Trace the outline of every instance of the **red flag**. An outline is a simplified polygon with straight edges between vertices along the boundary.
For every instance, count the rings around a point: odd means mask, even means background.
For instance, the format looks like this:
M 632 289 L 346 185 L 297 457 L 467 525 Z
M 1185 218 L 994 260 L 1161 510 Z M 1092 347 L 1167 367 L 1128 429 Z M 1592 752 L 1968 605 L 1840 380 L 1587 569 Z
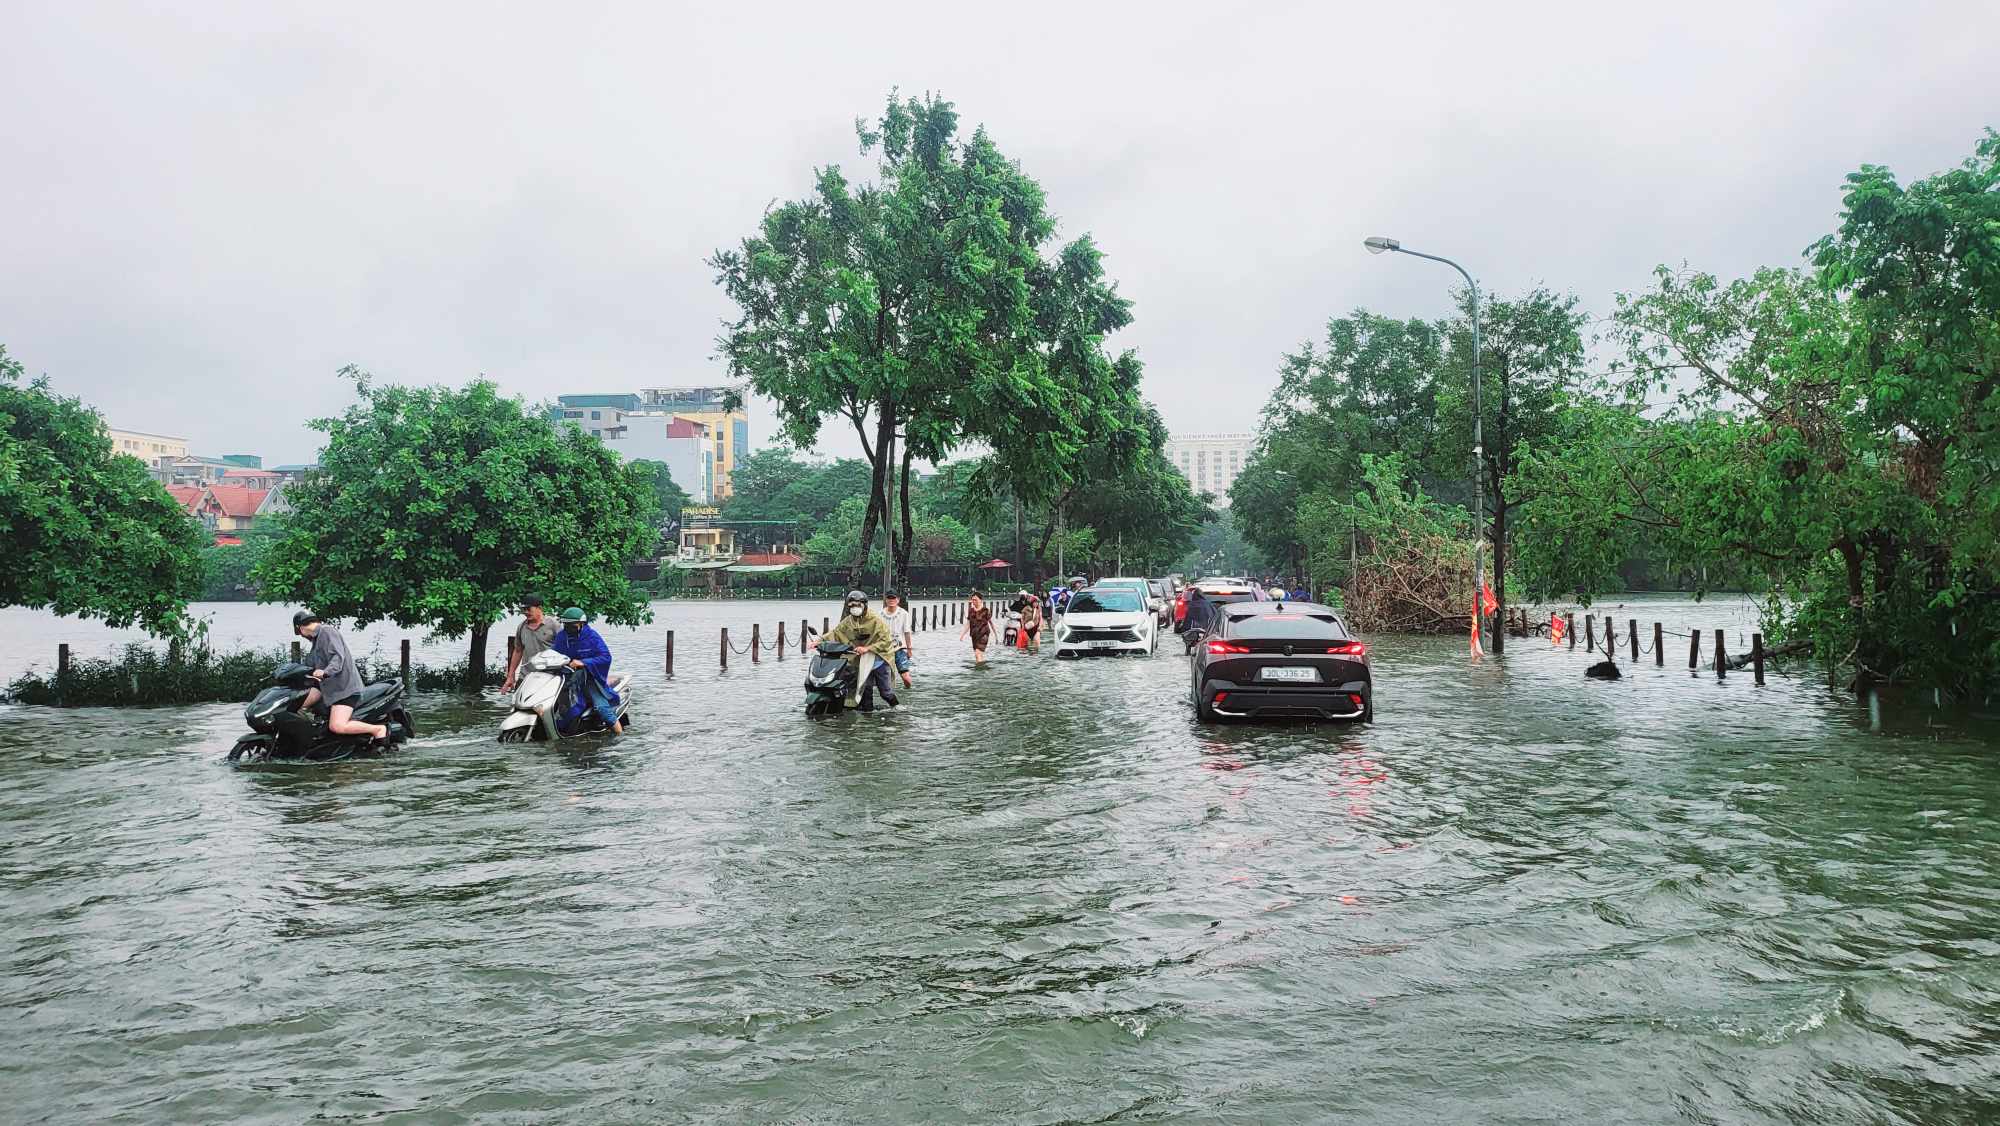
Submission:
M 1498 603 L 1490 585 L 1483 584 L 1481 598 L 1485 613 L 1492 614 L 1497 610 Z
M 1476 659 L 1483 655 L 1480 639 L 1481 629 L 1479 607 L 1479 598 L 1475 596 L 1473 612 L 1470 616 L 1471 623 L 1469 648 L 1471 656 Z
M 1565 640 L 1567 627 L 1564 619 L 1559 615 L 1552 613 L 1551 618 L 1550 635 L 1553 643 L 1559 645 Z

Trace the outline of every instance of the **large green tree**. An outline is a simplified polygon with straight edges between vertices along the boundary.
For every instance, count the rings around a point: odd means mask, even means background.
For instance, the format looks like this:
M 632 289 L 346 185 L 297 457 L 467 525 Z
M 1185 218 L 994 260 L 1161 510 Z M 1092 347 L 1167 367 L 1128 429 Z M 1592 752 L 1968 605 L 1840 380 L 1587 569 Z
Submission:
M 670 466 L 665 463 L 648 459 L 635 459 L 628 464 L 645 480 L 653 496 L 657 513 L 664 519 L 678 523 L 681 511 L 692 503 L 690 496 L 673 478 Z
M 1965 691 L 2000 678 L 2000 239 L 2000 142 L 1990 131 L 1964 166 L 1904 187 L 1886 170 L 1869 165 L 1849 177 L 1840 229 L 1814 246 L 1814 271 L 1766 269 L 1739 281 L 1661 268 L 1653 291 L 1621 301 L 1617 321 L 1627 358 L 1601 396 L 1576 403 L 1570 440 L 1534 453 L 1521 487 L 1532 491 L 1527 575 L 1540 590 L 1594 593 L 1633 535 L 1648 534 L 1680 563 L 1732 558 L 1755 561 L 1775 585 L 1774 626 L 1811 641 L 1828 661 L 1852 663 L 1859 681 L 1912 679 Z
M 967 442 L 980 442 L 1003 455 L 1018 493 L 1038 494 L 1051 488 L 1042 467 L 1059 465 L 1088 440 L 1077 409 L 1094 391 L 1086 378 L 1105 365 L 1075 354 L 1130 318 L 1086 238 L 1045 259 L 1041 250 L 1055 231 L 1040 188 L 980 130 L 961 139 L 957 111 L 942 99 L 892 96 L 874 125 L 856 123 L 862 153 L 879 157 L 877 182 L 855 186 L 836 167 L 819 170 L 811 195 L 767 211 L 758 234 L 711 258 L 719 282 L 741 311 L 719 342 L 733 374 L 776 402 L 783 433 L 799 448 L 810 448 L 826 422 L 844 420 L 854 429 L 872 472 L 853 567 L 860 569 L 880 523 L 892 524 L 892 553 L 907 562 L 914 540 L 914 511 L 906 499 L 890 510 L 890 483 L 907 498 L 914 465 L 941 462 Z
M 319 613 L 365 624 L 384 619 L 451 637 L 470 635 L 468 677 L 477 684 L 491 624 L 529 593 L 542 593 L 555 607 L 574 603 L 613 623 L 634 624 L 651 619 L 644 595 L 625 576 L 625 564 L 655 546 L 654 480 L 642 467 L 622 465 L 601 443 L 573 428 L 558 427 L 482 380 L 462 388 L 382 386 L 350 366 L 358 400 L 341 417 L 316 419 L 311 425 L 328 436 L 317 467 L 289 490 L 294 512 L 255 570 L 265 600 L 301 602 Z
M 23 384 L 23 368 L 0 347 L 0 603 L 100 619 L 113 626 L 138 625 L 156 636 L 183 637 L 189 627 L 185 606 L 201 593 L 205 574 L 201 551 L 207 536 L 136 458 L 115 454 L 101 418 L 77 399 L 53 395 L 45 378 Z

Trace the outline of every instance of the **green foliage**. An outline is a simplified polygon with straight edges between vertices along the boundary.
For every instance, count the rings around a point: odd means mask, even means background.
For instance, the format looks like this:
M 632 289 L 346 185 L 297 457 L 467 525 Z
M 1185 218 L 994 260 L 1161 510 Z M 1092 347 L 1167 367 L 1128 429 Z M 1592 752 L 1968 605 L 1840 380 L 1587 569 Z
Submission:
M 287 649 L 276 648 L 219 654 L 204 646 L 165 651 L 133 643 L 115 657 L 74 660 L 59 693 L 54 670 L 45 677 L 30 671 L 15 678 L 0 697 L 11 703 L 39 706 L 148 706 L 247 701 L 269 685 L 274 668 L 292 659 Z M 427 690 L 459 688 L 469 683 L 465 664 L 435 667 L 412 663 L 412 687 Z M 400 661 L 357 655 L 356 667 L 365 682 L 385 681 L 400 678 Z M 500 684 L 505 672 L 495 666 L 484 669 L 477 683 L 487 686 Z
M 1850 176 L 1841 228 L 1814 246 L 1814 272 L 1767 269 L 1735 282 L 1661 268 L 1652 292 L 1621 300 L 1616 322 L 1626 360 L 1596 398 L 1577 400 L 1567 413 L 1568 441 L 1535 454 L 1519 486 L 1530 496 L 1529 579 L 1538 590 L 1603 590 L 1608 562 L 1633 535 L 1649 535 L 1678 563 L 1735 558 L 1755 561 L 1773 585 L 1772 631 L 1811 639 L 1822 658 L 1853 661 L 1862 676 L 1923 681 L 1967 692 L 2000 676 L 2000 265 L 2000 140 L 1990 132 L 1964 166 L 1902 189 L 1886 170 L 1870 166 Z
M 253 576 L 254 569 L 272 543 L 282 538 L 284 518 L 278 515 L 268 515 L 257 518 L 249 529 L 240 535 L 241 543 L 237 545 L 209 545 L 202 549 L 204 580 L 200 601 L 242 601 L 255 600 L 258 588 Z
M 825 423 L 846 421 L 860 438 L 871 473 L 853 563 L 859 567 L 885 517 L 897 526 L 896 554 L 906 564 L 916 539 L 913 505 L 887 512 L 888 484 L 899 479 L 906 496 L 915 462 L 939 463 L 968 442 L 990 449 L 989 465 L 1013 494 L 1033 503 L 1053 498 L 1072 482 L 1076 455 L 1108 433 L 1096 423 L 1108 416 L 1123 418 L 1137 402 L 1137 360 L 1106 358 L 1102 338 L 1129 321 L 1127 304 L 1103 277 L 1101 256 L 1087 236 L 1043 257 L 1054 230 L 1041 189 L 980 130 L 960 139 L 958 113 L 948 101 L 892 96 L 874 125 L 856 123 L 862 155 L 878 155 L 878 181 L 854 186 L 837 167 L 818 170 L 811 195 L 767 211 L 758 233 L 710 259 L 720 283 L 741 312 L 718 342 L 733 374 L 776 402 L 782 430 L 796 447 L 811 448 Z
M 1189 549 L 1177 563 L 1167 569 L 1191 578 L 1211 575 L 1239 575 L 1262 574 L 1271 569 L 1268 561 L 1242 534 L 1236 513 L 1230 508 L 1211 518 L 1203 524 Z
M 634 473 L 646 482 L 654 500 L 654 510 L 662 520 L 678 521 L 682 510 L 692 504 L 691 497 L 673 479 L 670 467 L 666 463 L 645 459 L 636 459 L 628 463 L 628 471 Z
M 804 554 L 811 563 L 836 564 L 850 562 L 856 555 L 866 513 L 866 501 L 858 496 L 849 496 L 803 545 Z M 949 515 L 926 511 L 914 518 L 915 542 L 914 561 L 925 563 L 971 562 L 978 556 L 971 529 Z M 878 546 L 870 558 L 870 564 L 880 564 L 880 550 Z
M 641 467 L 624 465 L 596 439 L 533 414 L 483 380 L 462 388 L 378 386 L 351 367 L 358 400 L 342 417 L 315 420 L 312 425 L 329 436 L 318 468 L 290 488 L 294 513 L 253 573 L 267 600 L 287 600 L 363 625 L 385 619 L 450 637 L 471 634 L 471 661 L 481 664 L 488 626 L 530 593 L 541 593 L 553 605 L 576 604 L 615 624 L 650 621 L 645 597 L 623 574 L 626 562 L 652 549 L 656 540 L 654 478 Z
M 188 628 L 185 607 L 203 588 L 202 531 L 138 459 L 115 454 L 98 415 L 78 400 L 52 395 L 44 378 L 22 385 L 22 367 L 0 347 L 0 545 L 0 603 L 100 619 L 117 628 L 137 625 L 158 636 L 183 636 Z

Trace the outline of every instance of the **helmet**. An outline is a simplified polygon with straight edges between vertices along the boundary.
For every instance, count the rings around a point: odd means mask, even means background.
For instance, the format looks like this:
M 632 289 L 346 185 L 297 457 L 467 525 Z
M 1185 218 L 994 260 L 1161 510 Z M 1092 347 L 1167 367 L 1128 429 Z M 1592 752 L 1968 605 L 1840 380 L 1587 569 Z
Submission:
M 848 592 L 843 601 L 843 605 L 847 605 L 855 603 L 859 603 L 865 606 L 868 601 L 868 597 L 865 592 L 857 589 Z
M 321 621 L 319 616 L 307 610 L 298 610 L 293 616 L 293 627 L 296 634 L 305 624 Z
M 579 607 L 571 606 L 562 611 L 559 616 L 561 621 L 582 623 L 588 621 L 588 615 Z

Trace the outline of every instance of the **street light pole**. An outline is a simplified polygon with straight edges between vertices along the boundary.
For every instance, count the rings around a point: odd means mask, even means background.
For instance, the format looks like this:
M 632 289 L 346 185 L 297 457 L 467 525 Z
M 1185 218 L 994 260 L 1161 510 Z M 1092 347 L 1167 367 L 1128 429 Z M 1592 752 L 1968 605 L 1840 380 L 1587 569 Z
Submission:
M 1475 509 L 1475 569 L 1474 614 L 1479 618 L 1485 617 L 1481 600 L 1484 587 L 1483 552 L 1485 533 L 1483 509 L 1483 410 L 1481 380 L 1481 348 L 1479 330 L 1479 295 L 1476 283 L 1468 271 L 1451 259 L 1406 249 L 1395 239 L 1371 237 L 1363 241 L 1369 253 L 1398 252 L 1445 264 L 1458 271 L 1467 283 L 1472 299 L 1471 329 L 1473 350 L 1474 418 L 1473 477 Z M 1495 636 L 1496 652 L 1504 647 L 1504 641 Z

